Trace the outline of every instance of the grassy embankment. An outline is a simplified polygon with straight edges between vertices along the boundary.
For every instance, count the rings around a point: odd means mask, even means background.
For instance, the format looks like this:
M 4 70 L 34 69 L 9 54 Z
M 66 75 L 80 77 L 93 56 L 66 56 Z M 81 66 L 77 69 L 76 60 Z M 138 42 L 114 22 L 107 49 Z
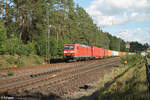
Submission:
M 43 63 L 44 63 L 44 59 L 38 56 L 34 55 L 27 56 L 23 56 L 13 55 L 15 56 L 9 55 L 0 55 L 0 69 L 5 68 L 14 68 L 12 67 L 17 68 L 15 67 L 29 66 L 39 65 Z
M 104 83 L 102 87 L 101 89 L 100 87 L 99 95 L 97 99 L 98 100 L 148 100 L 148 94 L 147 85 L 146 74 L 145 63 L 144 58 L 138 55 L 131 57 L 124 57 L 122 58 L 122 62 L 127 59 L 128 63 L 126 66 L 122 66 L 121 68 L 116 69 L 113 75 L 112 76 L 110 81 Z
M 147 54 L 149 65 L 150 63 L 150 53 Z

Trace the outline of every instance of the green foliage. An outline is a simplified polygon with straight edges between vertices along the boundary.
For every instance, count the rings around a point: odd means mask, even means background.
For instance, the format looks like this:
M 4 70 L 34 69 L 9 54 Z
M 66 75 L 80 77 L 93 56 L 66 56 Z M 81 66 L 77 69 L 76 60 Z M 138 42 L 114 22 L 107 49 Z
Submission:
M 2 55 L 4 56 L 0 57 L 0 62 L 1 60 L 0 64 L 0 68 L 9 68 L 14 67 L 12 68 L 16 67 L 14 68 L 18 67 L 27 66 L 32 66 L 42 64 L 44 62 L 44 58 L 36 55 L 31 55 L 27 56 L 21 55 L 22 56 L 16 55 Z
M 4 54 L 5 51 L 4 46 L 6 45 L 4 45 L 6 38 L 6 30 L 4 26 L 2 21 L 0 19 L 0 54 Z
M 6 52 L 12 55 L 18 54 L 19 55 L 24 55 L 28 56 L 32 54 L 35 54 L 35 46 L 34 42 L 27 42 L 27 44 L 24 44 L 21 40 L 20 41 L 17 37 L 13 36 L 12 37 L 6 40 L 5 45 L 5 52 Z
M 150 53 L 149 54 L 148 52 L 147 57 L 150 58 Z
M 126 45 L 126 43 L 121 39 L 111 35 L 108 33 L 106 33 L 110 41 L 109 46 L 109 47 L 111 50 L 122 51 L 126 51 L 125 47 Z
M 14 72 L 10 72 L 10 71 L 6 74 L 9 76 L 13 76 L 14 74 Z
M 13 36 L 12 37 L 6 40 L 5 45 L 5 51 L 12 55 L 16 54 L 17 52 L 18 45 L 19 47 L 21 43 L 21 41 L 19 39 Z
M 124 63 L 122 62 L 126 60 L 128 63 L 128 65 L 134 66 L 135 62 L 136 64 L 138 59 L 142 59 L 142 56 L 140 55 L 135 55 L 129 56 L 131 55 L 127 55 L 123 57 L 121 57 L 121 63 Z
M 7 62 L 12 65 L 14 64 L 16 60 L 15 60 L 13 56 L 11 56 L 7 59 L 6 60 Z
M 1 61 L 0 63 L 0 68 L 4 67 L 3 66 L 3 63 Z
M 24 55 L 28 56 L 34 54 L 35 54 L 36 50 L 35 52 L 35 46 L 34 42 L 29 42 L 26 44 L 22 44 L 19 46 L 18 47 L 16 53 L 19 55 Z
M 19 57 L 18 58 L 16 62 L 16 65 L 19 67 L 25 66 L 26 65 L 25 62 L 21 56 Z
M 54 38 L 50 39 L 49 42 L 50 52 L 51 56 L 58 56 L 56 55 L 61 56 L 62 56 L 63 48 L 64 45 L 63 40 L 57 40 Z M 38 55 L 43 56 L 47 55 L 46 54 L 46 45 L 47 47 L 46 43 L 47 44 L 46 38 L 44 38 L 40 40 L 36 43 L 35 47 L 37 51 L 36 51 Z
M 63 40 L 58 40 L 57 53 L 58 56 L 62 56 L 63 54 L 64 42 Z
M 35 62 L 36 65 L 38 65 L 42 64 L 43 60 L 39 57 L 37 55 L 33 55 Z
M 53 37 L 50 41 L 50 52 L 51 56 L 56 56 L 57 54 L 57 49 L 58 41 L 54 38 Z
M 0 45 L 1 47 L 6 38 L 6 30 L 2 21 L 0 19 Z
M 41 56 L 45 56 L 46 54 L 46 38 L 44 37 L 45 38 L 42 37 L 41 39 L 36 42 L 35 47 L 37 54 Z
M 130 42 L 130 52 L 140 52 L 148 49 L 146 48 L 149 48 L 149 45 L 147 43 L 145 44 L 144 45 L 136 41 L 137 42 Z
M 124 61 L 127 61 L 126 56 L 121 56 L 121 64 L 124 64 Z
M 120 49 L 120 51 L 127 51 L 126 46 L 126 42 L 123 40 L 121 40 Z

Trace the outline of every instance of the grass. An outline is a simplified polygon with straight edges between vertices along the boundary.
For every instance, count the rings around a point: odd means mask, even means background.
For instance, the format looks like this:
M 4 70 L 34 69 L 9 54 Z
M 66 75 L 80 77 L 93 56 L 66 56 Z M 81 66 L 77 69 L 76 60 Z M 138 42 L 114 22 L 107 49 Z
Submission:
M 6 60 L 7 62 L 12 65 L 13 64 L 14 64 L 16 60 L 15 60 L 13 56 L 11 56 L 7 59 Z
M 145 62 L 143 58 L 139 56 L 134 56 L 136 57 L 129 57 L 131 58 L 126 57 L 128 61 L 128 65 L 125 66 L 127 67 L 122 67 L 118 69 L 115 70 L 113 76 L 112 74 L 112 79 L 108 82 L 104 84 L 104 87 L 100 88 L 98 99 L 99 100 L 147 100 L 148 98 L 147 82 L 146 79 Z
M 4 63 L 0 62 L 0 67 L 4 65 L 2 64 Z
M 148 62 L 150 65 L 150 58 L 148 58 Z
M 148 53 L 147 56 L 148 60 L 148 64 L 150 64 L 150 53 Z
M 23 59 L 22 57 L 18 57 L 17 62 L 16 60 L 16 65 L 19 67 L 27 65 L 26 64 L 26 63 Z
M 42 64 L 44 61 L 40 58 L 37 56 L 35 55 L 33 56 L 35 60 L 34 63 L 38 65 Z
M 147 54 L 149 65 L 150 63 L 150 53 Z
M 3 68 L 10 68 L 14 67 L 17 68 L 15 67 L 29 66 L 39 65 L 43 63 L 44 62 L 44 58 L 42 58 L 38 56 L 35 55 L 25 56 L 13 55 L 15 56 L 11 55 L 0 55 L 0 69 Z
M 147 57 L 150 58 L 150 53 L 149 54 L 148 52 Z

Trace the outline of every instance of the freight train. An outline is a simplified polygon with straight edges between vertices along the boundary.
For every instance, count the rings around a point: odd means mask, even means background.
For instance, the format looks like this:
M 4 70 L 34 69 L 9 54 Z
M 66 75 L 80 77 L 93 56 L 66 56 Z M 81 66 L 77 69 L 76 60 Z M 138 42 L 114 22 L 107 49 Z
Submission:
M 135 55 L 135 53 L 129 52 L 122 52 L 111 50 L 106 49 L 97 47 L 95 46 L 91 46 L 80 44 L 64 44 L 63 56 L 66 61 L 72 60 L 77 61 L 83 60 L 96 59 L 108 57 L 120 56 L 131 55 Z

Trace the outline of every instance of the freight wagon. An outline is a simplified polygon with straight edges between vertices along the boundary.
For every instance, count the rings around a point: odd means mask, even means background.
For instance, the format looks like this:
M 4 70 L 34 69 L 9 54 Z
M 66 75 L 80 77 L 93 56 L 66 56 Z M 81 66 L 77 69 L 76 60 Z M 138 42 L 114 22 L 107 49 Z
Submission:
M 92 51 L 92 58 L 96 59 L 99 58 L 104 58 L 105 54 L 104 56 L 104 49 L 103 48 L 99 48 L 95 46 L 93 46 L 91 47 Z
M 108 50 L 108 57 L 111 57 L 111 50 Z
M 109 50 L 105 49 L 104 51 L 106 51 L 104 53 L 105 57 L 108 57 Z

